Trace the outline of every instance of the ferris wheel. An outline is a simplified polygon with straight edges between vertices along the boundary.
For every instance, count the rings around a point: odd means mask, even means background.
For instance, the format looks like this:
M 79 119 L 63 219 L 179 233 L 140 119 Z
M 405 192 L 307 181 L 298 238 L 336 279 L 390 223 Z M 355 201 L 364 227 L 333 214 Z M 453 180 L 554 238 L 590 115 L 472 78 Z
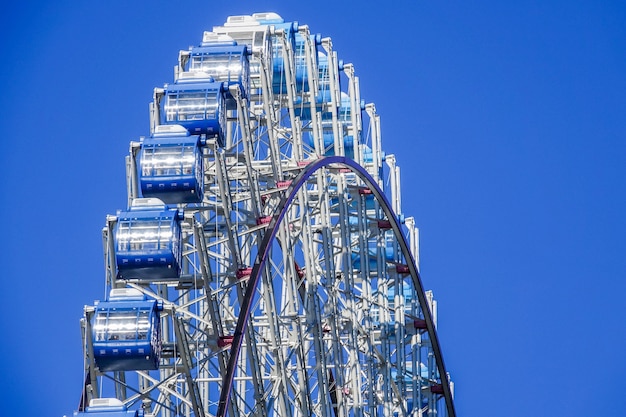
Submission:
M 150 110 L 151 134 L 131 143 L 126 162 L 128 207 L 106 218 L 103 239 L 107 291 L 103 299 L 86 308 L 82 324 L 85 370 L 83 391 L 76 416 L 327 417 L 455 416 L 452 385 L 446 370 L 436 333 L 436 300 L 422 286 L 418 265 L 418 232 L 413 218 L 401 215 L 400 174 L 393 155 L 385 155 L 381 146 L 380 119 L 373 104 L 364 104 L 354 67 L 339 60 L 331 40 L 311 33 L 308 26 L 285 21 L 276 13 L 259 13 L 248 16 L 230 16 L 224 24 L 204 33 L 200 44 L 180 52 L 172 83 L 156 88 Z

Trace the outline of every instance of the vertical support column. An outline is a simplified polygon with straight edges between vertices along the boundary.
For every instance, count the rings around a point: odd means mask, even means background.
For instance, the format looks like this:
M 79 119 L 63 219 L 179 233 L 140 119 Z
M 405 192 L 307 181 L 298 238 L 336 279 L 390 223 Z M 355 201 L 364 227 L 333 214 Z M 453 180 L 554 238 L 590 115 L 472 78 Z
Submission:
M 329 402 L 330 395 L 329 391 L 327 362 L 323 342 L 323 335 L 320 330 L 321 316 L 319 309 L 319 301 L 317 297 L 317 290 L 319 283 L 319 279 L 317 275 L 317 260 L 315 256 L 315 244 L 313 240 L 313 236 L 314 232 L 311 226 L 313 225 L 311 211 L 315 208 L 310 206 L 309 195 L 307 190 L 303 187 L 298 192 L 298 201 L 300 201 L 303 212 L 302 219 L 303 228 L 302 237 L 303 253 L 305 257 L 305 286 L 304 303 L 306 324 L 312 331 L 312 342 L 315 355 L 315 371 L 318 383 L 318 393 L 319 403 L 321 407 L 319 411 L 322 417 L 331 417 Z M 309 404 L 314 404 L 315 400 L 310 397 L 311 392 L 307 390 L 307 396 L 309 399 Z
M 153 102 L 151 102 L 149 106 L 150 122 L 150 133 L 152 134 L 156 131 L 156 127 L 160 125 L 160 103 L 164 95 L 164 88 L 155 88 L 153 94 Z
M 140 149 L 140 143 L 136 142 L 130 142 L 130 155 L 125 157 L 126 164 L 127 194 L 128 196 L 128 207 L 130 207 L 132 200 L 139 197 L 139 188 L 137 174 L 137 164 L 136 160 Z
M 281 330 L 275 303 L 276 298 L 273 285 L 271 281 L 271 267 L 269 262 L 266 262 L 264 270 L 261 274 L 263 289 L 261 293 L 265 302 L 264 304 L 269 326 L 270 337 L 268 341 L 275 362 L 273 365 L 274 368 L 272 377 L 276 378 L 272 394 L 277 396 L 281 416 L 286 417 L 291 417 L 291 408 L 288 397 L 289 383 L 285 367 L 285 361 L 281 345 L 284 340 Z M 252 326 L 247 327 L 252 329 Z
M 113 374 L 114 374 L 115 388 L 115 397 L 123 401 L 127 399 L 127 393 L 126 375 L 125 371 L 114 371 Z
M 294 53 L 292 45 L 287 37 L 286 31 L 282 29 L 276 31 L 275 36 L 277 36 L 282 45 L 283 63 L 285 74 L 286 85 L 288 106 L 288 110 L 291 123 L 291 130 L 294 153 L 293 157 L 294 157 L 298 160 L 302 160 L 302 146 L 301 130 L 299 129 L 300 119 L 295 114 L 295 98 L 296 94 L 295 79 L 295 74 Z
M 203 282 L 208 316 L 210 319 L 212 336 L 218 340 L 224 333 L 221 317 L 219 315 L 219 307 L 216 298 L 212 293 L 211 284 L 213 277 L 211 269 L 210 261 L 208 257 L 208 250 L 202 224 L 198 222 L 194 222 L 194 236 L 197 243 L 197 249 Z M 228 350 L 222 350 L 218 352 L 218 365 L 220 374 L 225 374 L 228 361 Z M 235 415 L 234 408 L 234 402 L 230 402 L 229 415 Z
M 169 346 L 174 346 L 175 342 L 170 323 L 169 317 L 172 317 L 171 310 L 170 308 L 167 315 L 161 315 L 161 326 L 162 344 Z M 171 378 L 175 377 L 174 372 L 171 366 L 165 366 L 167 361 L 162 361 L 159 369 L 160 379 L 161 381 L 165 381 Z M 159 284 L 157 287 L 157 294 L 160 299 L 169 300 L 167 286 Z M 172 417 L 172 410 L 167 406 L 162 409 L 162 417 Z M 168 392 L 162 392 L 163 399 L 168 398 Z M 176 359 L 175 356 L 172 360 L 172 364 L 176 364 Z M 169 395 L 174 395 L 170 391 Z M 171 402 L 171 399 L 167 401 Z
M 297 265 L 293 249 L 297 238 L 293 236 L 290 230 L 291 221 L 295 220 L 297 216 L 302 217 L 295 211 L 292 216 L 283 221 L 284 225 L 279 232 L 284 261 L 283 298 L 283 314 L 292 320 L 293 324 L 290 331 L 287 327 L 289 334 L 289 339 L 283 348 L 283 357 L 288 358 L 288 347 L 292 346 L 295 358 L 295 372 L 297 376 L 297 391 L 294 395 L 297 399 L 294 412 L 297 417 L 309 416 L 312 405 L 310 400 L 307 382 L 308 378 L 306 366 L 307 343 L 303 330 L 306 325 L 305 318 L 299 315 L 305 308 L 304 275 Z M 307 209 L 300 205 L 300 213 Z M 292 207 L 296 208 L 298 199 Z
M 394 271 L 391 275 L 394 282 L 394 306 L 395 310 L 394 315 L 395 339 L 396 360 L 397 382 L 398 388 L 401 393 L 404 393 L 406 388 L 405 381 L 406 372 L 405 343 L 405 311 L 404 281 L 402 275 Z M 397 399 L 401 404 L 406 400 L 401 394 Z M 394 260 L 399 260 L 398 257 Z
M 390 171 L 389 175 L 390 177 L 391 199 L 391 203 L 393 211 L 397 215 L 401 214 L 401 201 L 400 178 L 400 167 L 396 165 L 396 160 L 395 155 L 391 154 L 385 156 L 385 161 L 389 167 Z
M 365 368 L 365 381 L 367 381 L 368 389 L 366 393 L 368 409 L 374 411 L 376 402 L 375 393 L 375 378 L 377 365 L 374 359 L 374 354 L 375 350 L 374 345 L 376 327 L 372 313 L 373 308 L 377 308 L 379 316 L 380 314 L 380 307 L 374 307 L 376 304 L 373 299 L 374 293 L 374 284 L 370 272 L 368 236 L 367 197 L 372 192 L 367 188 L 361 186 L 358 190 L 357 210 L 358 226 L 358 241 L 360 264 L 360 274 L 362 297 L 363 323 L 363 329 L 365 341 L 365 355 L 366 359 Z M 380 317 L 378 321 L 380 324 Z
M 338 75 L 339 67 L 337 53 L 332 50 L 332 42 L 330 38 L 324 38 L 322 41 L 322 45 L 327 53 L 330 88 L 330 107 L 334 140 L 335 155 L 345 156 L 343 130 L 338 120 L 338 109 L 340 102 L 339 73 Z
M 171 312 L 174 322 L 174 328 L 177 344 L 179 350 L 180 360 L 183 369 L 183 373 L 192 405 L 194 410 L 194 416 L 201 417 L 205 417 L 205 411 L 202 402 L 198 386 L 193 379 L 191 373 L 191 369 L 195 368 L 189 348 L 189 343 L 182 317 L 176 316 L 175 312 Z
M 91 320 L 95 311 L 93 307 L 85 307 L 85 317 L 81 321 L 81 334 L 82 332 L 86 378 L 80 405 L 79 411 L 83 411 L 84 407 L 88 406 L 90 401 L 99 391 L 96 367 L 94 359 L 92 333 Z
M 261 199 L 257 182 L 254 177 L 254 171 L 252 165 L 253 158 L 252 139 L 250 128 L 250 119 L 248 111 L 249 107 L 248 102 L 243 96 L 239 87 L 235 85 L 230 87 L 230 92 L 235 98 L 237 105 L 237 113 L 242 134 L 242 140 L 244 151 L 244 157 L 249 185 L 252 210 L 255 218 L 259 218 L 261 209 L 260 203 Z
M 317 109 L 317 95 L 319 92 L 319 69 L 317 65 L 317 50 L 316 46 L 317 40 L 315 37 L 311 38 L 308 28 L 301 27 L 301 33 L 305 39 L 306 44 L 305 55 L 307 66 L 309 89 L 308 98 L 311 114 L 311 126 L 313 133 L 315 153 L 318 158 L 324 154 L 324 148 L 320 122 Z M 303 98 L 305 94 L 303 91 Z
M 233 209 L 229 184 L 228 173 L 224 153 L 215 142 L 213 150 L 215 157 L 215 161 L 216 177 L 221 196 L 222 208 L 224 212 L 224 220 L 226 224 L 228 236 L 228 244 L 231 254 L 232 263 L 236 270 L 241 264 L 241 256 L 237 239 L 236 232 L 233 228 L 232 222 L 230 218 L 230 214 Z
M 262 90 L 262 102 L 265 113 L 267 132 L 269 143 L 269 151 L 274 181 L 278 181 L 282 180 L 282 170 L 280 150 L 275 130 L 276 126 L 275 116 L 274 101 L 271 85 L 271 70 L 268 66 L 266 57 L 261 54 L 260 61 L 260 66 Z
M 321 306 L 317 294 L 318 288 L 312 286 L 310 290 L 315 291 L 310 294 L 313 300 L 315 310 L 316 324 L 313 329 L 317 333 L 315 341 L 319 341 L 317 360 L 321 363 L 325 374 L 319 381 L 320 384 L 324 383 L 325 387 L 328 391 L 328 396 L 320 398 L 320 402 L 326 402 L 334 411 L 335 417 L 344 417 L 338 408 L 341 398 L 341 392 L 337 388 L 336 381 L 333 374 L 336 370 L 329 361 L 330 356 L 337 357 L 336 328 L 334 320 L 329 320 L 329 334 L 336 336 L 330 343 L 331 354 L 327 353 L 327 349 L 323 334 L 319 331 L 322 326 L 323 321 L 321 309 L 327 306 L 333 308 L 332 304 L 334 299 L 332 292 L 328 294 L 328 304 Z M 317 177 L 317 190 L 319 201 L 319 216 L 316 220 L 322 235 L 321 249 L 324 254 L 324 265 L 319 265 L 325 274 L 326 288 L 331 288 L 335 278 L 335 268 L 329 202 L 328 171 L 324 168 Z
M 115 256 L 114 228 L 117 221 L 117 216 L 108 215 L 106 219 L 106 225 L 102 232 L 104 254 L 105 274 L 105 288 L 115 288 L 119 287 L 116 277 L 117 271 Z
M 340 219 L 343 219 L 338 223 L 340 238 L 339 245 L 342 249 L 342 273 L 344 281 L 344 293 L 347 315 L 348 316 L 343 318 L 351 320 L 349 331 L 345 342 L 344 349 L 348 352 L 346 383 L 341 388 L 350 390 L 346 394 L 352 396 L 353 412 L 355 417 L 362 417 L 363 415 L 360 381 L 361 381 L 361 368 L 359 359 L 357 327 L 360 323 L 360 321 L 355 300 L 355 285 L 351 262 L 351 253 L 350 214 L 348 207 L 348 200 L 349 196 L 345 184 L 345 176 L 339 173 L 337 181 L 337 188 Z
M 409 241 L 410 249 L 416 265 L 418 271 L 419 273 L 419 229 L 415 225 L 415 221 L 413 217 L 407 217 L 405 220 L 405 224 L 408 230 L 409 237 Z
M 381 132 L 380 129 L 380 116 L 376 112 L 375 105 L 372 103 L 366 105 L 366 111 L 370 119 L 370 130 L 372 150 L 372 167 L 368 171 L 373 178 L 377 181 L 378 185 L 382 187 L 381 175 L 380 174 L 382 166 Z
M 364 163 L 361 153 L 360 143 L 362 129 L 361 108 L 361 103 L 359 83 L 359 78 L 355 76 L 354 67 L 352 64 L 344 64 L 344 72 L 349 79 L 348 91 L 350 99 L 350 111 L 351 121 L 349 131 L 349 135 L 353 136 L 354 158 L 363 167 Z

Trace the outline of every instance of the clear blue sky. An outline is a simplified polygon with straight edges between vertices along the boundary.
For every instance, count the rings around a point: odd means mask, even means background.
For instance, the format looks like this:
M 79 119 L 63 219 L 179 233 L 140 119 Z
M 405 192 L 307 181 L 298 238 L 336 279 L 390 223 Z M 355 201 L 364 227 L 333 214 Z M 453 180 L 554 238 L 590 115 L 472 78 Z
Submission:
M 179 50 L 200 42 L 202 31 L 221 24 L 227 16 L 268 10 L 309 25 L 312 31 L 331 37 L 342 60 L 355 64 L 364 100 L 375 103 L 382 118 L 384 150 L 395 154 L 401 167 L 404 213 L 415 217 L 421 232 L 421 269 L 425 286 L 434 290 L 439 303 L 439 334 L 446 362 L 455 383 L 458 416 L 626 416 L 626 221 L 626 5 L 619 1 L 398 1 L 392 2 L 340 1 L 110 1 L 24 1 L 5 5 L 0 16 L 0 45 L 3 85 L 0 96 L 3 241 L 0 245 L 3 289 L 0 293 L 0 392 L 2 415 L 69 416 L 79 403 L 83 371 L 79 325 L 83 306 L 103 297 L 104 275 L 100 234 L 107 215 L 125 206 L 124 158 L 130 141 L 148 133 L 148 108 L 153 88 L 170 81 Z

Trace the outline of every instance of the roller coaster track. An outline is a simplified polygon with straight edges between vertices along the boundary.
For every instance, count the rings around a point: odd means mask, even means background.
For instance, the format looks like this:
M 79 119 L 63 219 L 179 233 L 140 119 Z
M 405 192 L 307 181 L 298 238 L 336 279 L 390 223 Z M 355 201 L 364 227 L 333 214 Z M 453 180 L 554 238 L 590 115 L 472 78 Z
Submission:
M 424 289 L 419 272 L 418 232 L 413 219 L 402 214 L 399 170 L 392 155 L 385 155 L 381 148 L 380 121 L 374 105 L 361 102 L 359 80 L 352 65 L 340 62 L 330 39 L 310 34 L 308 26 L 287 22 L 272 12 L 229 17 L 225 24 L 204 33 L 201 44 L 180 53 L 173 83 L 155 89 L 149 136 L 131 144 L 127 160 L 128 208 L 106 218 L 103 239 L 107 291 L 102 301 L 86 308 L 82 322 L 85 371 L 83 392 L 76 416 L 139 416 L 294 417 L 455 416 L 453 392 L 436 331 L 436 305 L 431 292 Z

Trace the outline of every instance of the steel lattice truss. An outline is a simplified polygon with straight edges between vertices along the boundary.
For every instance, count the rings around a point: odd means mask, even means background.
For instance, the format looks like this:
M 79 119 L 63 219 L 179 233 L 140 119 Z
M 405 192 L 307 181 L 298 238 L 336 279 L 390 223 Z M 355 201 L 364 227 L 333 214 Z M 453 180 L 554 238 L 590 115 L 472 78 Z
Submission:
M 248 16 L 231 16 L 225 24 L 205 33 L 200 48 L 244 47 L 247 69 L 205 54 L 201 63 L 196 48 L 181 52 L 173 84 L 154 90 L 151 138 L 157 143 L 160 135 L 181 132 L 196 137 L 201 161 L 197 172 L 203 190 L 199 202 L 168 202 L 161 210 L 171 210 L 180 238 L 179 264 L 136 274 L 120 261 L 120 254 L 138 213 L 155 202 L 142 187 L 150 139 L 131 143 L 127 164 L 129 211 L 108 217 L 103 236 L 107 288 L 114 294 L 138 294 L 155 305 L 156 319 L 150 346 L 157 350 L 155 369 L 110 360 L 105 367 L 99 355 L 114 344 L 103 336 L 103 310 L 113 318 L 115 296 L 84 310 L 85 388 L 77 415 L 99 411 L 97 399 L 115 396 L 120 415 L 306 417 L 455 415 L 450 384 L 436 334 L 436 304 L 429 291 L 424 291 L 418 271 L 418 235 L 413 219 L 401 216 L 400 177 L 393 155 L 382 156 L 380 122 L 374 105 L 361 103 L 359 80 L 351 64 L 341 64 L 330 39 L 312 35 L 307 26 L 286 23 L 273 13 Z M 198 104 L 189 98 L 190 86 L 218 83 L 217 94 L 224 102 L 211 108 L 217 128 L 197 132 L 183 122 L 198 112 Z M 245 75 L 236 81 L 222 76 L 227 72 Z M 172 237 L 154 249 L 174 246 Z

